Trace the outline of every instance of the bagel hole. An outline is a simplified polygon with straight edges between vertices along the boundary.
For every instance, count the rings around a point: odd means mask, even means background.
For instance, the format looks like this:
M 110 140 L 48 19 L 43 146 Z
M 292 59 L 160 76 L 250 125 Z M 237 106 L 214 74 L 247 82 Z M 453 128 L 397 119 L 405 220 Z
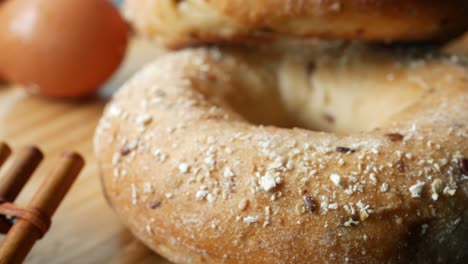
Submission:
M 237 61 L 231 65 L 242 66 L 234 69 L 232 75 L 241 77 L 232 78 L 224 101 L 251 123 L 258 125 L 267 125 L 285 128 L 302 128 L 314 131 L 330 132 L 343 135 L 373 130 L 380 127 L 388 126 L 390 121 L 398 119 L 398 114 L 416 103 L 431 91 L 441 85 L 440 73 L 447 72 L 446 68 L 437 61 L 441 55 L 431 45 L 401 44 L 365 44 L 358 42 L 350 43 L 332 43 L 324 49 L 317 48 L 316 43 L 302 43 L 296 47 L 302 52 L 284 55 L 254 49 L 248 50 L 250 58 Z M 279 48 L 291 48 L 286 45 Z M 219 85 L 223 85 L 221 77 Z
M 371 63 L 343 69 L 337 63 L 331 64 L 326 67 L 298 60 L 286 64 L 280 72 L 277 83 L 265 83 L 265 87 L 247 88 L 243 91 L 236 90 L 236 94 L 231 95 L 229 100 L 232 107 L 251 123 L 258 125 L 269 125 L 284 128 L 301 128 L 316 131 L 329 132 L 339 134 L 351 134 L 356 132 L 369 131 L 384 125 L 389 118 L 411 105 L 432 89 L 425 81 L 417 82 L 412 79 L 424 77 L 417 74 L 409 74 L 407 69 L 384 61 L 379 66 Z
M 246 120 L 255 125 L 270 126 L 274 126 L 282 128 L 300 128 L 320 132 L 327 132 L 339 134 L 351 134 L 356 132 L 369 131 L 379 127 L 383 123 L 390 117 L 416 101 L 422 94 L 422 89 L 409 89 L 399 95 L 393 93 L 388 101 L 378 99 L 372 100 L 365 96 L 361 99 L 357 96 L 351 96 L 349 100 L 346 99 L 346 94 L 338 96 L 333 93 L 327 93 L 319 100 L 321 105 L 316 107 L 310 107 L 313 102 L 303 105 L 299 104 L 297 105 L 284 102 L 284 98 L 277 92 L 273 92 L 264 98 L 268 98 L 268 106 L 264 101 L 250 100 L 245 97 L 241 99 L 231 101 L 231 106 L 234 110 L 242 115 Z

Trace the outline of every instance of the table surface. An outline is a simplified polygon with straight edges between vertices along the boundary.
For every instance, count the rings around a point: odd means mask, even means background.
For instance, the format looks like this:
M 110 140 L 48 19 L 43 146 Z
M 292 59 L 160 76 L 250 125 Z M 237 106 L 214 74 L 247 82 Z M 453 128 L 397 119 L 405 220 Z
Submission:
M 107 100 L 105 96 L 110 94 L 143 63 L 160 54 L 161 50 L 140 40 L 133 40 L 129 50 L 129 55 L 118 73 L 110 81 L 100 95 L 95 98 L 77 102 L 53 100 L 28 95 L 20 87 L 0 85 L 0 141 L 6 141 L 15 150 L 27 145 L 35 144 L 42 149 L 46 157 L 21 194 L 17 201 L 22 204 L 26 203 L 32 196 L 38 186 L 64 150 L 76 150 L 84 156 L 86 165 L 84 169 L 54 216 L 51 229 L 43 239 L 37 242 L 27 258 L 25 263 L 169 263 L 153 253 L 133 237 L 120 223 L 117 217 L 104 200 L 100 184 L 98 167 L 93 154 L 92 139 L 95 127 Z

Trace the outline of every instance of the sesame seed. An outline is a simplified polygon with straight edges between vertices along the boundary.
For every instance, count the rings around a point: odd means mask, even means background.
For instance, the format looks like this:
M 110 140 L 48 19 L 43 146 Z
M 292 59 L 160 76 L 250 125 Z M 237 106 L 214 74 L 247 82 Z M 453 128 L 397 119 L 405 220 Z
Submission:
M 443 192 L 445 195 L 454 196 L 456 192 L 456 189 L 452 188 L 451 188 L 448 186 L 446 186 L 443 191 Z
M 138 124 L 136 125 L 145 126 L 151 123 L 152 121 L 152 116 L 148 114 L 144 114 L 146 115 L 141 115 L 136 118 L 136 122 Z
M 158 149 L 154 149 L 153 151 L 153 155 L 159 163 L 160 162 L 164 162 L 167 158 L 167 154 Z
M 197 200 L 201 200 L 205 198 L 208 195 L 208 191 L 204 190 L 199 190 L 198 192 L 197 190 L 196 196 L 195 196 Z
M 213 194 L 209 193 L 208 194 L 206 197 L 207 201 L 210 203 L 214 203 L 216 199 L 216 198 Z
M 117 117 L 121 116 L 121 115 L 123 112 L 122 108 L 121 108 L 115 104 L 111 104 L 108 111 L 109 111 L 110 116 Z
M 231 167 L 226 167 L 224 171 L 224 177 L 233 177 L 234 175 L 234 174 L 230 168 Z
M 330 179 L 335 185 L 339 187 L 343 187 L 343 183 L 340 175 L 336 174 L 335 175 L 334 173 L 330 175 Z
M 248 217 L 244 217 L 243 220 L 244 223 L 249 224 L 257 222 L 259 219 L 259 217 L 257 216 L 246 216 Z
M 270 206 L 265 206 L 264 211 L 265 209 L 265 215 L 269 216 L 271 214 L 271 210 Z
M 395 153 L 396 154 L 398 159 L 401 159 L 402 155 L 402 151 L 397 150 Z
M 353 225 L 357 226 L 361 222 L 354 220 L 350 217 L 343 225 L 346 227 L 351 227 Z
M 417 183 L 409 187 L 409 191 L 410 191 L 412 199 L 413 198 L 419 198 L 421 196 L 422 190 L 425 184 L 425 182 L 422 182 L 418 180 Z
M 371 173 L 369 176 L 369 177 L 372 182 L 372 183 L 376 185 L 378 182 L 377 178 L 375 173 Z
M 277 176 L 269 172 L 268 171 L 265 175 L 260 178 L 260 182 L 259 183 L 262 189 L 266 191 L 269 191 L 276 187 L 277 183 L 277 178 L 279 178 L 279 176 Z
M 349 188 L 344 190 L 345 194 L 350 195 L 352 195 L 354 192 L 351 187 L 350 185 Z
M 204 159 L 204 163 L 205 163 L 210 166 L 214 166 L 215 165 L 215 161 L 212 155 L 209 156 Z
M 442 190 L 443 184 L 441 179 L 435 179 L 431 184 L 431 188 L 432 194 L 431 196 L 434 201 L 438 200 L 439 194 Z
M 189 170 L 189 165 L 186 163 L 181 163 L 178 167 L 178 168 L 181 174 L 182 173 L 187 173 Z
M 361 221 L 365 221 L 369 216 L 369 213 L 367 211 L 364 211 L 360 212 L 360 219 Z
M 135 184 L 132 183 L 131 186 L 131 194 L 132 204 L 135 205 L 136 205 L 138 201 L 137 200 L 137 190 Z
M 230 155 L 230 154 L 234 153 L 233 152 L 232 148 L 228 147 L 225 149 L 225 152 Z
M 327 212 L 328 212 L 328 206 L 329 202 L 328 201 L 328 197 L 324 196 L 321 197 L 320 208 L 320 212 L 323 214 Z
M 276 157 L 274 161 L 270 166 L 271 169 L 278 169 L 282 168 L 285 164 L 286 162 L 286 158 L 279 156 L 280 157 Z
M 116 154 L 115 152 L 112 158 L 112 165 L 114 165 L 114 166 L 118 164 L 120 160 L 121 156 L 120 152 L 116 152 Z
M 295 210 L 298 215 L 300 215 L 304 213 L 305 213 L 306 209 L 305 205 L 302 203 L 297 203 L 295 206 Z
M 338 164 L 339 166 L 343 166 L 345 163 L 346 162 L 342 159 L 339 159 Z
M 146 193 L 153 193 L 154 191 L 152 184 L 149 182 L 145 182 L 143 185 L 143 192 Z
M 241 200 L 238 205 L 238 209 L 241 211 L 244 211 L 247 207 L 249 203 L 249 200 L 248 200 L 244 198 L 244 199 Z
M 387 192 L 389 188 L 389 187 L 387 183 L 382 183 L 382 185 L 380 187 L 380 191 L 383 192 Z
M 145 226 L 145 230 L 149 233 L 153 232 L 152 231 L 151 225 L 150 224 L 146 224 Z

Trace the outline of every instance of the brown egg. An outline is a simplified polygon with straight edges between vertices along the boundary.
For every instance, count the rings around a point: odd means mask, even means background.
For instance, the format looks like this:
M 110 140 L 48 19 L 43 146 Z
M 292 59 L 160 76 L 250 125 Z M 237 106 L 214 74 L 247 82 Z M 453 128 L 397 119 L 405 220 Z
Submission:
M 30 91 L 48 96 L 69 98 L 87 96 L 96 91 L 99 87 L 115 70 L 119 65 L 124 55 L 127 43 L 127 35 L 128 27 L 116 8 L 107 0 L 9 0 L 2 3 L 0 7 L 0 75 L 10 82 L 22 84 Z

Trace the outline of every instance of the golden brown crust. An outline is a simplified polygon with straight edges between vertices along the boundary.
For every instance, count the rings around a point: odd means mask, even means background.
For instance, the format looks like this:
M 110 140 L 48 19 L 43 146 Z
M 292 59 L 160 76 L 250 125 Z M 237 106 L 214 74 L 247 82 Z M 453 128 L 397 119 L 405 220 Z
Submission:
M 464 0 L 445 1 L 441 0 L 334 0 L 306 1 L 294 0 L 290 1 L 276 0 L 249 1 L 243 0 L 186 0 L 182 1 L 170 0 L 126 0 L 125 15 L 140 32 L 148 36 L 161 38 L 163 42 L 172 47 L 178 47 L 196 43 L 213 42 L 251 38 L 264 38 L 275 39 L 285 37 L 315 37 L 333 39 L 360 39 L 376 41 L 422 41 L 447 39 L 463 32 L 468 26 L 466 15 L 468 11 L 468 2 Z
M 468 144 L 468 68 L 461 62 L 430 56 L 419 58 L 397 55 L 381 49 L 355 44 L 351 46 L 337 44 L 324 48 L 311 45 L 291 48 L 297 51 L 284 54 L 273 49 L 213 48 L 192 49 L 166 55 L 144 69 L 121 89 L 107 108 L 96 132 L 95 149 L 101 168 L 104 189 L 113 207 L 132 232 L 155 251 L 177 263 L 403 263 L 407 261 L 413 263 L 463 263 L 467 258 Z M 260 123 L 287 126 L 299 125 L 333 132 L 329 133 L 255 125 Z
M 465 33 L 465 34 L 458 38 L 450 42 L 446 45 L 443 47 L 443 51 L 448 53 L 451 54 L 456 54 L 456 55 L 468 57 L 468 32 Z

